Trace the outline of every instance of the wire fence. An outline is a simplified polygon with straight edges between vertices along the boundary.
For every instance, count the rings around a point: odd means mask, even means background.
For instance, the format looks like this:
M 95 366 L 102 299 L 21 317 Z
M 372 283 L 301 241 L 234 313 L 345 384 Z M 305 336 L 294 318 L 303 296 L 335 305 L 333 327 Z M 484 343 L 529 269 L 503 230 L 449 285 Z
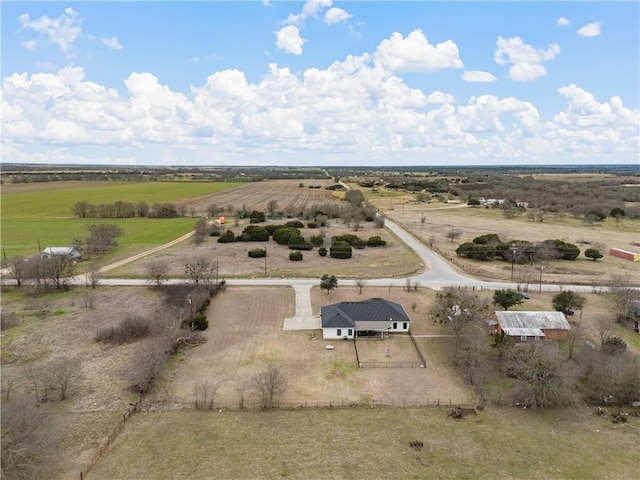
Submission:
M 204 411 L 208 410 L 217 412 L 224 411 L 286 410 L 305 410 L 339 408 L 356 408 L 425 407 L 451 407 L 455 406 L 466 407 L 478 405 L 478 399 L 470 397 L 440 397 L 426 398 L 417 395 L 412 397 L 394 398 L 385 398 L 377 400 L 360 400 L 338 399 L 331 400 L 309 399 L 294 399 L 288 400 L 274 399 L 270 407 L 259 400 L 245 400 L 241 406 L 237 404 L 224 401 L 212 402 L 203 407 L 196 408 L 194 402 L 153 403 L 144 401 L 140 406 L 139 412 L 185 411 L 192 410 Z
M 424 368 L 425 364 L 420 362 L 402 361 L 367 361 L 358 363 L 360 368 Z
M 86 467 L 80 472 L 80 479 L 84 480 L 88 474 L 117 437 L 124 427 L 129 418 L 133 415 L 133 413 L 140 410 L 142 400 L 140 397 L 135 404 L 131 404 L 130 408 L 124 413 L 122 418 L 114 429 L 104 442 L 100 446 L 98 450 Z

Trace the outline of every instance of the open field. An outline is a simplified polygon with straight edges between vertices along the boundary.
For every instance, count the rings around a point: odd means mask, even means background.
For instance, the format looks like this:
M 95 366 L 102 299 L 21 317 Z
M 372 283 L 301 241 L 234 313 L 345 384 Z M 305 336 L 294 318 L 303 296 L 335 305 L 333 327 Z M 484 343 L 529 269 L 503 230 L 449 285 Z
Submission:
M 232 190 L 205 195 L 180 202 L 189 210 L 193 208 L 197 213 L 206 213 L 207 206 L 214 204 L 224 207 L 224 211 L 234 213 L 242 208 L 249 212 L 254 210 L 266 212 L 269 202 L 275 200 L 280 211 L 290 210 L 296 214 L 304 209 L 326 201 L 335 200 L 333 192 L 324 188 L 335 183 L 330 179 L 321 180 L 315 179 L 298 179 L 296 180 L 271 180 L 248 183 Z M 309 188 L 311 186 L 320 188 Z
M 80 219 L 72 217 L 72 208 L 75 203 L 83 200 L 93 204 L 112 203 L 116 201 L 126 201 L 133 202 L 144 201 L 148 204 L 172 202 L 179 204 L 180 200 L 236 187 L 238 183 L 147 182 L 142 183 L 102 182 L 53 182 L 33 184 L 3 184 L 1 202 L 2 219 L 1 244 L 7 258 L 17 255 L 27 256 L 39 253 L 38 247 L 71 245 L 75 238 L 87 237 L 87 226 L 96 223 L 108 223 L 120 225 L 124 235 L 119 238 L 120 250 L 116 249 L 108 254 L 112 258 L 168 242 L 192 230 L 195 223 L 194 218 L 156 219 L 137 218 L 127 219 Z
M 136 202 L 143 201 L 150 205 L 154 203 L 176 203 L 181 200 L 231 189 L 238 187 L 240 183 L 208 182 L 145 182 L 141 183 L 129 182 L 53 182 L 33 184 L 10 184 L 2 186 L 2 219 L 16 217 L 72 217 L 72 206 L 79 201 L 86 201 L 92 204 L 105 204 L 120 201 Z M 58 184 L 63 184 L 68 188 L 60 189 Z
M 292 251 L 286 246 L 279 245 L 272 240 L 265 242 L 248 242 L 218 243 L 218 237 L 205 237 L 205 242 L 197 245 L 192 241 L 183 242 L 153 256 L 109 272 L 110 277 L 145 277 L 148 263 L 159 259 L 167 264 L 170 276 L 180 277 L 184 275 L 184 265 L 188 260 L 202 256 L 217 262 L 219 271 L 218 275 L 222 277 L 264 277 L 266 268 L 266 277 L 321 277 L 324 273 L 333 274 L 341 278 L 399 277 L 419 272 L 423 267 L 422 260 L 387 230 L 376 228 L 370 223 L 365 224 L 357 233 L 339 220 L 330 220 L 327 227 L 301 229 L 301 234 L 307 239 L 313 235 L 325 234 L 325 249 L 329 246 L 334 235 L 355 234 L 365 240 L 372 236 L 379 236 L 388 243 L 383 247 L 369 247 L 362 249 L 353 249 L 352 259 L 334 259 L 329 256 L 321 257 L 317 248 L 303 252 L 303 261 L 291 261 L 288 256 Z M 231 230 L 238 236 L 249 223 L 245 218 L 237 226 L 230 224 L 224 228 Z M 267 248 L 267 258 L 248 258 L 249 250 Z M 284 223 L 284 221 L 264 223 Z
M 100 263 L 104 263 L 125 257 L 140 251 L 169 242 L 193 230 L 196 220 L 188 217 L 167 219 L 137 218 L 123 219 L 79 219 L 75 218 L 61 219 L 39 218 L 18 218 L 2 220 L 2 246 L 8 259 L 15 255 L 28 256 L 38 254 L 43 249 L 50 245 L 63 246 L 72 244 L 74 239 L 87 237 L 89 226 L 95 224 L 116 224 L 122 229 L 122 236 L 118 238 L 118 246 L 113 249 L 106 255 L 96 260 Z
M 89 476 L 92 480 L 131 479 L 221 479 L 240 478 L 248 480 L 284 478 L 321 480 L 338 478 L 363 479 L 538 479 L 615 480 L 637 478 L 637 446 L 639 421 L 631 419 L 630 426 L 612 424 L 609 419 L 594 416 L 588 409 L 544 411 L 490 408 L 459 421 L 447 417 L 448 408 L 425 408 L 360 408 L 258 412 L 254 411 L 210 411 L 148 412 L 135 415 L 125 431 Z M 418 440 L 425 445 L 419 452 L 408 443 Z
M 397 221 L 425 241 L 433 238 L 435 250 L 464 271 L 479 278 L 491 280 L 510 280 L 511 266 L 508 262 L 497 260 L 486 262 L 476 261 L 458 257 L 454 250 L 461 244 L 481 235 L 495 232 L 503 241 L 524 240 L 535 242 L 550 239 L 560 239 L 577 245 L 582 253 L 575 261 L 549 261 L 543 271 L 543 283 L 561 283 L 604 284 L 610 275 L 616 274 L 630 277 L 631 281 L 640 282 L 640 262 L 632 262 L 608 255 L 608 249 L 614 247 L 632 251 L 640 251 L 640 247 L 631 244 L 640 241 L 640 220 L 623 219 L 617 227 L 611 218 L 590 227 L 581 220 L 566 216 L 559 221 L 532 222 L 524 217 L 505 219 L 499 210 L 452 205 L 408 203 L 407 201 L 390 201 L 386 199 L 374 202 L 380 211 L 392 219 Z M 524 284 L 538 285 L 540 276 L 539 264 L 532 265 L 516 265 L 514 279 Z M 606 246 L 604 257 L 596 262 L 584 257 L 583 252 L 591 245 L 580 243 L 584 241 L 594 243 L 599 242 Z M 446 236 L 453 229 L 461 233 L 452 243 Z M 425 222 L 420 221 L 424 214 Z

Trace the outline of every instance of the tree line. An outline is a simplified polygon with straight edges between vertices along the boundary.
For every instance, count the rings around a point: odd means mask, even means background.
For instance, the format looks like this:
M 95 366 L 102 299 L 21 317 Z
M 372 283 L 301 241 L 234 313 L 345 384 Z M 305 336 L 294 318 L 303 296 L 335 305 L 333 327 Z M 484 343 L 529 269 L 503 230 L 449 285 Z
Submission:
M 171 203 L 154 203 L 150 206 L 144 201 L 135 203 L 124 201 L 119 201 L 109 204 L 101 204 L 95 205 L 85 201 L 79 201 L 74 204 L 72 208 L 73 215 L 78 218 L 132 218 L 136 217 L 147 218 L 172 218 L 184 216 L 186 213 L 186 207 L 179 207 Z

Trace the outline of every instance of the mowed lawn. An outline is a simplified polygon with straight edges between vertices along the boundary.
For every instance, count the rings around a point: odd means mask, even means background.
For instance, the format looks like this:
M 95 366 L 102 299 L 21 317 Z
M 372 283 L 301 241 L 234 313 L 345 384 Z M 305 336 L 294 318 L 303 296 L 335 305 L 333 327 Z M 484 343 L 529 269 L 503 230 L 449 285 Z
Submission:
M 135 203 L 143 201 L 150 205 L 154 203 L 171 203 L 237 187 L 238 183 L 154 182 L 135 183 L 101 182 L 68 182 L 68 188 L 48 188 L 51 184 L 43 184 L 40 189 L 32 187 L 27 189 L 19 185 L 3 187 L 1 199 L 1 243 L 7 258 L 16 255 L 32 255 L 49 245 L 70 245 L 75 238 L 86 238 L 88 225 L 95 223 L 115 223 L 121 227 L 123 233 L 118 242 L 124 247 L 151 246 L 161 244 L 176 238 L 190 231 L 196 222 L 193 218 L 162 219 L 79 219 L 72 216 L 73 205 L 81 200 L 94 204 L 102 204 L 123 201 Z
M 448 417 L 449 409 L 437 407 L 417 408 L 388 408 L 362 408 L 256 411 L 187 411 L 143 412 L 135 415 L 117 440 L 88 475 L 92 480 L 235 479 L 251 480 L 283 478 L 320 480 L 341 478 L 354 480 L 395 479 L 545 479 L 638 479 L 638 420 L 631 417 L 628 425 L 615 425 L 608 418 L 596 417 L 589 409 L 525 410 L 509 407 L 488 409 L 459 421 Z M 409 446 L 412 441 L 424 442 L 420 451 Z

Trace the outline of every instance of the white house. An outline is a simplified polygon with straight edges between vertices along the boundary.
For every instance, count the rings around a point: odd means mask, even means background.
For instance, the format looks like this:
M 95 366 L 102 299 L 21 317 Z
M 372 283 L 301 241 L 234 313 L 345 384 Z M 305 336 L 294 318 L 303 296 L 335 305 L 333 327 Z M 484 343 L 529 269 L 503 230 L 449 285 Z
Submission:
M 79 250 L 74 247 L 61 247 L 49 246 L 40 253 L 43 258 L 52 258 L 57 256 L 69 258 L 71 260 L 80 260 L 82 256 Z
M 373 336 L 379 333 L 382 338 L 386 332 L 408 332 L 411 320 L 404 309 L 400 304 L 380 298 L 372 298 L 367 300 L 354 302 L 341 302 L 321 307 L 320 315 L 324 339 L 351 339 L 357 336 Z

